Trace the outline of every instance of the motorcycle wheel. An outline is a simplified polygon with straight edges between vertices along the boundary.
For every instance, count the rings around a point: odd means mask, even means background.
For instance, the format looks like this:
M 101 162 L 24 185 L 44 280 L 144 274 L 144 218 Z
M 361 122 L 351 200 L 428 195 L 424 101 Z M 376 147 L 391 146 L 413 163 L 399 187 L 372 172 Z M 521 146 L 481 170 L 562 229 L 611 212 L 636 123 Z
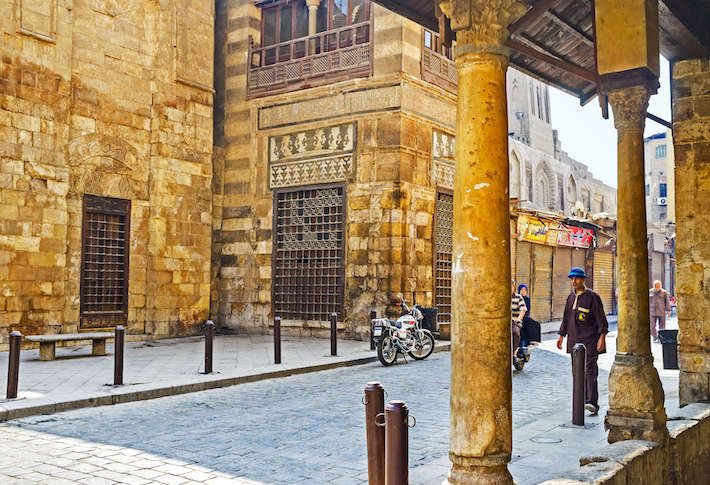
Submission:
M 396 362 L 397 356 L 398 351 L 394 344 L 390 335 L 383 335 L 380 339 L 377 346 L 377 351 L 378 359 L 382 364 L 384 366 L 390 366 Z
M 433 337 L 429 331 L 423 331 L 421 335 L 421 348 L 416 348 L 408 353 L 413 359 L 417 360 L 421 360 L 425 359 L 432 354 L 434 350 L 435 342 Z

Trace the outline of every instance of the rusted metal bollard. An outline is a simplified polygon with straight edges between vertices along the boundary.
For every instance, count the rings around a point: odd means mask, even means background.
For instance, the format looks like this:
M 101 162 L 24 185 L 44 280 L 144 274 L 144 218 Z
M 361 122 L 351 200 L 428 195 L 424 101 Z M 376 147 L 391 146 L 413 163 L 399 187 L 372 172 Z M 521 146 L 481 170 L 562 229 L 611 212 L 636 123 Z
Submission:
M 213 349 L 214 331 L 215 325 L 213 321 L 207 320 L 205 324 L 205 360 L 204 373 L 209 374 L 213 372 Z
M 378 422 L 379 417 L 384 418 L 384 390 L 379 382 L 369 382 L 366 386 L 364 392 L 363 402 L 365 406 L 368 473 L 368 485 L 385 485 L 385 435 L 384 422 Z
M 586 382 L 586 348 L 583 344 L 579 343 L 574 345 L 572 352 L 573 393 L 572 399 L 573 415 L 572 421 L 574 425 L 584 426 L 585 417 L 584 414 L 585 396 Z
M 408 485 L 408 424 L 409 412 L 405 402 L 401 401 L 389 401 L 385 409 L 385 485 Z
M 124 327 L 119 325 L 115 330 L 115 348 L 114 371 L 114 385 L 123 385 L 123 374 L 124 352 L 124 343 L 125 331 Z
M 337 356 L 337 313 L 331 313 L 330 318 L 330 327 L 331 331 L 330 335 L 331 345 L 331 356 Z
M 375 344 L 374 333 L 373 320 L 377 318 L 377 314 L 375 309 L 373 308 L 370 312 L 370 350 L 375 350 Z
M 281 317 L 275 317 L 274 320 L 274 360 L 275 364 L 281 364 Z
M 22 334 L 18 331 L 14 331 L 10 333 L 10 341 L 8 375 L 7 390 L 6 397 L 9 399 L 17 398 L 19 374 L 20 356 Z

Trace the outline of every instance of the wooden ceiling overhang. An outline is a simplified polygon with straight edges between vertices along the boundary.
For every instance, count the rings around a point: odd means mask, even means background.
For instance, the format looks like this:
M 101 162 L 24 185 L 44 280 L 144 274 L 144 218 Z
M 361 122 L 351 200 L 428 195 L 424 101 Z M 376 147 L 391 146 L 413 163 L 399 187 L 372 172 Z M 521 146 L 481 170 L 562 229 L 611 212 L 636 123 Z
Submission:
M 511 65 L 539 79 L 579 98 L 583 105 L 599 92 L 599 79 L 596 68 L 596 52 L 594 40 L 594 23 L 593 0 L 536 0 L 526 2 L 529 6 L 528 10 L 520 19 L 508 26 L 510 35 L 506 43 L 511 50 Z M 661 53 L 670 60 L 710 56 L 710 0 L 659 0 L 659 18 Z M 439 21 L 436 14 L 436 0 L 371 0 L 434 31 L 439 31 Z

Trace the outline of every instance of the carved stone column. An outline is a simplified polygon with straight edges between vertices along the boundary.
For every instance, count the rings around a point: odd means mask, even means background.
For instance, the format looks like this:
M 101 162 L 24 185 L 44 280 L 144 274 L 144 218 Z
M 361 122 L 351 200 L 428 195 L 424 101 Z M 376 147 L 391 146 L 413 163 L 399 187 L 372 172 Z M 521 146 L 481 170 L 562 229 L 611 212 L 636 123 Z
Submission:
M 609 442 L 632 439 L 639 439 L 664 442 L 667 436 L 663 389 L 651 355 L 648 283 L 648 256 L 645 207 L 644 144 L 643 136 L 646 111 L 651 91 L 647 84 L 643 84 L 611 90 L 609 96 L 618 135 L 618 238 L 619 295 L 617 354 L 609 378 L 609 400 L 610 408 L 606 417 Z
M 308 28 L 308 33 L 309 37 L 315 36 L 317 32 L 317 11 L 321 0 L 305 0 L 309 11 L 308 18 L 309 23 Z M 309 54 L 315 54 L 316 46 L 316 41 L 312 39 L 309 43 Z
M 454 183 L 454 214 L 452 296 L 452 338 L 450 459 L 453 464 L 447 481 L 451 484 L 512 484 L 513 480 L 507 468 L 512 453 L 512 412 L 510 276 L 509 176 L 507 122 L 506 75 L 509 53 L 503 44 L 508 35 L 507 26 L 526 11 L 523 4 L 513 0 L 449 0 L 440 3 L 441 10 L 449 18 L 457 35 L 456 58 L 458 77 L 458 104 L 456 138 L 456 177 Z M 476 305 L 471 304 L 470 295 L 476 295 Z

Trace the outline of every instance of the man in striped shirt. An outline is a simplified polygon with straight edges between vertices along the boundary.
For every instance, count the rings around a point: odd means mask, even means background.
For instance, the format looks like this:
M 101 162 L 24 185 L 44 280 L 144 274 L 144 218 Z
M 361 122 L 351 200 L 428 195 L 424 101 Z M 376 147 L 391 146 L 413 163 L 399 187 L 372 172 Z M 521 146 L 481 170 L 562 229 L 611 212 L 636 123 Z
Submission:
M 515 354 L 519 346 L 521 338 L 522 321 L 527 311 L 527 307 L 523 298 L 520 294 L 516 292 L 515 280 L 511 280 L 511 291 L 512 295 L 511 300 L 511 311 L 513 343 L 512 350 L 513 348 L 513 358 L 516 358 Z

